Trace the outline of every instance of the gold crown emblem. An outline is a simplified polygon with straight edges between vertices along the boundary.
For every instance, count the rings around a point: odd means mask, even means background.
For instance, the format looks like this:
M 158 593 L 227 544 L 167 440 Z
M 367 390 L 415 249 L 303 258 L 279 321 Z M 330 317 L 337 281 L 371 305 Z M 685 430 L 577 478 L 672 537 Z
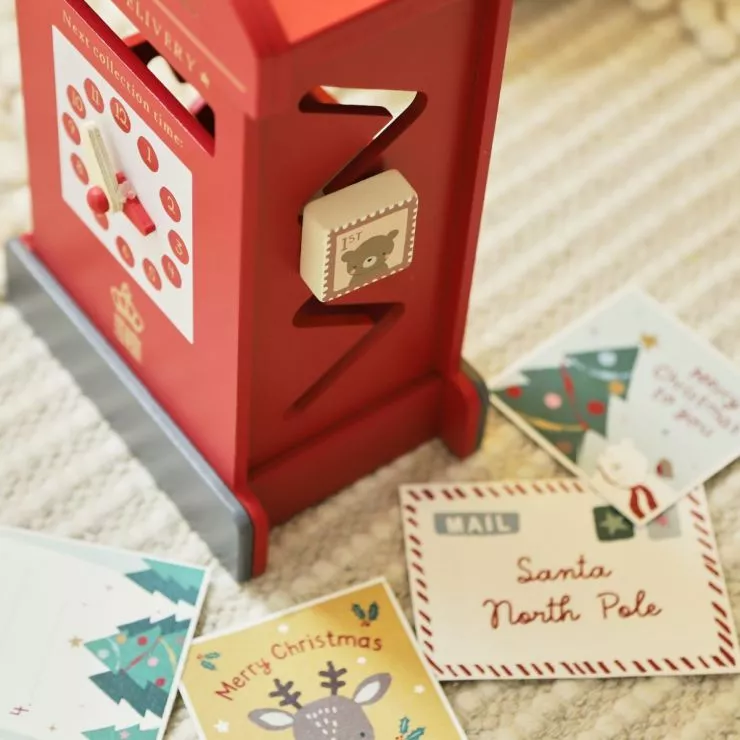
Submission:
M 111 296 L 116 310 L 127 322 L 136 333 L 140 333 L 144 330 L 145 326 L 144 320 L 134 305 L 133 299 L 129 285 L 125 282 L 118 288 L 115 287 L 111 288 Z

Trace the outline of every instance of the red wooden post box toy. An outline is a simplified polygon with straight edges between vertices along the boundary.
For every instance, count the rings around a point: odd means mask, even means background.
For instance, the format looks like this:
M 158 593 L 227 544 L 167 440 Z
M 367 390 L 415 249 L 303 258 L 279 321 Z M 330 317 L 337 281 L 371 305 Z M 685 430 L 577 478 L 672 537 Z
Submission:
M 468 456 L 480 445 L 487 408 L 486 387 L 460 357 L 508 32 L 510 0 L 111 0 L 139 31 L 121 39 L 83 0 L 17 0 L 33 206 L 33 232 L 9 244 L 10 297 L 238 580 L 259 574 L 266 567 L 268 530 L 433 437 L 440 437 L 457 456 Z M 153 69 L 163 62 L 198 95 L 185 99 Z

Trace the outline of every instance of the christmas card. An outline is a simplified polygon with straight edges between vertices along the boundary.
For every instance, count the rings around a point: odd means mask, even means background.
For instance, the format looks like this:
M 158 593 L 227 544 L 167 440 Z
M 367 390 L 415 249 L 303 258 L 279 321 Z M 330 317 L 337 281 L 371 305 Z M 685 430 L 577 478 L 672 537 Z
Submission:
M 613 678 L 632 676 L 738 673 L 738 640 L 702 487 L 694 491 L 645 527 L 637 527 L 577 479 L 476 484 L 402 487 L 401 498 L 412 601 L 418 639 L 439 680 Z
M 310 740 L 329 738 L 394 738 L 398 740 L 419 740 L 423 737 L 451 739 L 465 737 L 437 682 L 433 680 L 393 594 L 383 579 L 287 611 L 255 624 L 240 627 L 196 640 L 185 665 L 182 694 L 203 738 L 248 738 L 256 740 L 280 737 Z
M 192 640 L 207 587 L 208 572 L 196 567 L 21 530 L 0 528 L 0 737 L 4 740 L 157 740 L 163 736 L 174 703 L 185 656 Z
M 740 370 L 705 340 L 690 331 L 651 297 L 634 288 L 621 292 L 520 361 L 490 385 L 492 403 L 574 474 L 586 478 L 602 497 L 636 525 L 649 522 L 740 455 Z

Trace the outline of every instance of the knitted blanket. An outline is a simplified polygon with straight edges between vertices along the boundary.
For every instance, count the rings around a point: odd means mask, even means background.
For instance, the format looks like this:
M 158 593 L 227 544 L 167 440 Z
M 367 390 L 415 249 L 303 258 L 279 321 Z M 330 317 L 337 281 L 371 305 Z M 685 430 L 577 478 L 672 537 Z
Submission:
M 635 7 L 649 15 L 658 15 L 666 13 L 677 13 L 684 27 L 709 59 L 719 61 L 728 59 L 734 56 L 740 47 L 740 2 L 736 0 L 632 0 Z
M 646 22 L 628 3 L 617 0 L 517 0 L 470 313 L 465 355 L 489 377 L 633 278 L 736 361 L 740 359 L 740 218 L 735 194 L 740 175 L 740 59 L 712 66 L 685 36 L 677 13 L 663 13 Z M 212 563 L 212 555 L 71 380 L 10 306 L 0 304 L 0 522 L 206 564 Z M 431 442 L 273 532 L 269 572 L 254 582 L 239 586 L 217 565 L 200 630 L 209 633 L 384 574 L 407 610 L 410 605 L 396 492 L 400 483 L 564 475 L 553 461 L 492 410 L 484 448 L 469 461 L 456 461 L 439 442 Z M 557 738 L 572 740 L 713 740 L 740 738 L 740 678 L 668 678 L 477 683 L 444 685 L 470 738 L 494 740 Z M 5 238 L 30 226 L 13 2 L 0 0 L 0 236 Z M 709 501 L 736 619 L 740 616 L 740 471 L 737 464 L 708 483 Z M 193 740 L 195 727 L 179 703 L 167 737 Z

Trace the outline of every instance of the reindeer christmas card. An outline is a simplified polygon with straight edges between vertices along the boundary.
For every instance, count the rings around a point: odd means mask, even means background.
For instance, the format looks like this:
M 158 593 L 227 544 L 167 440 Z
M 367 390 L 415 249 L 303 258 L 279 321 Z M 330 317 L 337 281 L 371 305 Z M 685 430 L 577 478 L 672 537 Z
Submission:
M 418 641 L 437 678 L 442 681 L 577 678 L 613 678 L 656 675 L 736 674 L 740 660 L 738 640 L 702 487 L 690 493 L 669 510 L 645 526 L 637 527 L 578 479 L 402 487 L 401 496 L 411 594 Z
M 7 740 L 156 740 L 162 738 L 175 700 L 185 656 L 195 630 L 207 586 L 209 572 L 201 568 L 16 529 L 0 528 L 0 719 L 0 739 Z
M 534 351 L 490 384 L 490 399 L 495 406 L 572 472 L 587 479 L 600 495 L 634 523 L 641 524 L 653 520 L 689 492 L 740 456 L 740 370 L 707 341 L 695 334 L 648 295 L 632 287 L 613 296 L 594 311 Z
M 256 740 L 280 737 L 295 740 L 379 740 L 383 739 L 406 740 L 466 738 L 437 682 L 432 677 L 391 590 L 382 579 L 304 605 L 256 623 L 195 640 L 184 671 L 182 694 L 203 739 L 246 738 Z

